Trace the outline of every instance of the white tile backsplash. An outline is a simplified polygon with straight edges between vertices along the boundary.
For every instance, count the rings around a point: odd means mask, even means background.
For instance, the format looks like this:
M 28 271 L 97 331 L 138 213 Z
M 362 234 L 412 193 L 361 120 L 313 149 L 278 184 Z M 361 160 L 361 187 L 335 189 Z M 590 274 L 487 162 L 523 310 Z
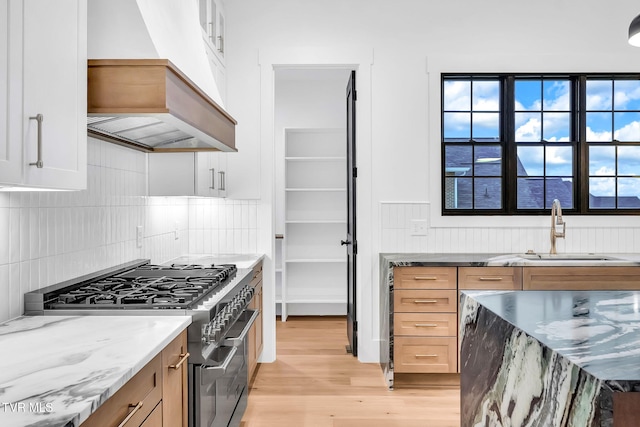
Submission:
M 70 192 L 0 193 L 0 322 L 23 314 L 23 293 L 135 259 L 149 259 L 155 263 L 164 262 L 197 249 L 199 253 L 242 252 L 255 252 L 257 247 L 256 218 L 256 202 L 209 199 L 191 199 L 179 197 L 146 197 L 146 154 L 97 140 L 89 138 L 88 147 L 87 190 Z M 238 208 L 240 216 L 228 232 L 239 237 L 218 241 L 221 235 L 227 236 L 227 211 L 233 216 Z M 142 248 L 137 247 L 135 227 L 142 224 L 144 232 Z
M 464 253 L 472 252 L 489 253 L 522 253 L 530 249 L 539 252 L 547 252 L 550 246 L 549 237 L 549 227 L 502 227 L 498 228 L 466 227 L 429 227 L 427 236 L 411 236 L 410 219 L 424 219 L 428 221 L 428 212 L 429 204 L 425 202 L 380 202 L 380 252 Z M 566 239 L 557 239 L 557 248 L 559 252 L 640 253 L 640 227 L 625 227 L 612 225 L 596 227 L 581 227 L 568 224 Z M 461 223 L 473 219 L 462 218 Z

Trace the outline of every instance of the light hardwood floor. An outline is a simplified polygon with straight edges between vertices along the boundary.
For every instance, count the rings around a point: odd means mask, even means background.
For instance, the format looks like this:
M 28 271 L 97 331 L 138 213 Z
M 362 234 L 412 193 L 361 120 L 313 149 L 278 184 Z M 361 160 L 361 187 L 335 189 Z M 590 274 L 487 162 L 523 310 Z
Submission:
M 380 364 L 363 364 L 346 352 L 346 319 L 342 317 L 289 317 L 286 322 L 277 321 L 277 362 L 261 364 L 255 377 L 249 396 L 248 406 L 240 427 L 455 427 L 459 427 L 459 387 L 411 388 L 397 388 L 391 392 L 386 388 Z

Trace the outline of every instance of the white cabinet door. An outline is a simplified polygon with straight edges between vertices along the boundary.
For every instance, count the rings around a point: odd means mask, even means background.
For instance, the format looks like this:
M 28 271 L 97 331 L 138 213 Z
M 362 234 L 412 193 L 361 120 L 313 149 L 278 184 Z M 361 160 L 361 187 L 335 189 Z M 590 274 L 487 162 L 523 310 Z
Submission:
M 226 198 L 228 185 L 227 180 L 227 153 L 214 153 L 215 161 L 217 165 L 217 172 L 216 176 L 217 180 L 217 197 Z
M 23 110 L 24 184 L 28 186 L 64 189 L 86 189 L 87 142 L 86 121 L 87 91 L 87 61 L 86 44 L 87 0 L 24 0 L 23 57 Z M 40 151 L 38 147 L 38 122 L 30 118 L 42 115 Z M 35 164 L 41 159 L 41 167 Z
M 206 197 L 216 197 L 218 192 L 217 185 L 217 165 L 213 160 L 213 154 L 209 152 L 200 152 L 195 154 L 196 156 L 196 195 Z
M 21 0 L 8 0 L 0 3 L 0 22 L 5 30 L 0 31 L 0 183 L 11 184 L 20 184 L 22 180 L 22 143 L 21 138 L 22 72 L 21 47 L 22 27 Z
M 219 164 L 223 165 L 227 162 L 221 160 L 225 153 L 207 152 L 186 153 L 149 153 L 148 158 L 148 183 L 150 196 L 189 196 L 212 197 L 224 197 L 225 193 L 219 186 L 224 183 L 224 173 L 220 174 L 221 170 Z

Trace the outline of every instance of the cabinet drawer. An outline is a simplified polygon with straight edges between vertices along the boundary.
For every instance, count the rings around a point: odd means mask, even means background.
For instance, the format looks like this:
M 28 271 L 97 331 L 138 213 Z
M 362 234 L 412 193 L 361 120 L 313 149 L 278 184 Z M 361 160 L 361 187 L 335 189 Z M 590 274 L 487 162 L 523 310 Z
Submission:
M 523 290 L 640 290 L 640 268 L 636 267 L 608 266 L 587 266 L 573 267 L 560 266 L 556 267 L 523 267 Z
M 162 359 L 160 353 L 124 385 L 82 424 L 82 427 L 118 427 L 134 410 L 135 412 L 124 426 L 139 426 L 150 414 L 162 398 Z
M 455 313 L 457 310 L 457 290 L 394 290 L 394 313 L 403 312 L 450 312 Z
M 455 373 L 457 370 L 457 341 L 456 337 L 443 338 L 431 337 L 397 337 L 394 341 L 394 371 L 398 373 Z
M 394 270 L 394 289 L 456 289 L 457 277 L 457 267 L 396 267 Z
M 393 328 L 395 336 L 402 335 L 418 336 L 455 337 L 457 332 L 457 317 L 455 313 L 394 313 L 394 323 Z
M 522 267 L 460 267 L 458 270 L 458 289 L 495 290 L 522 290 Z
M 260 263 L 253 268 L 252 274 L 252 278 L 250 283 L 250 287 L 251 286 L 255 288 L 262 279 L 262 275 L 263 265 L 261 261 Z

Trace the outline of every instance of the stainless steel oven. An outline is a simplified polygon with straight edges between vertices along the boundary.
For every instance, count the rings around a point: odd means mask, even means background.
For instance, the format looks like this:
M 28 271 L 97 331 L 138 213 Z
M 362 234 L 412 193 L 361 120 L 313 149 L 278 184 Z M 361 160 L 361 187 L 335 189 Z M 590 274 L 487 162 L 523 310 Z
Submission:
M 194 401 L 190 408 L 194 411 L 189 415 L 192 420 L 189 424 L 198 427 L 238 427 L 247 405 L 248 391 L 247 336 L 249 331 L 258 315 L 256 310 L 244 310 L 236 322 L 222 339 L 221 344 L 213 349 L 210 354 L 199 363 L 190 364 L 190 383 L 193 387 L 192 394 Z
M 254 292 L 251 286 L 252 268 L 237 268 L 232 264 L 209 265 L 193 264 L 151 265 L 148 260 L 137 260 L 25 294 L 25 314 L 32 315 L 189 315 L 193 320 L 187 331 L 189 378 L 189 427 L 238 427 L 246 406 L 248 391 L 247 334 L 259 313 L 247 309 Z

